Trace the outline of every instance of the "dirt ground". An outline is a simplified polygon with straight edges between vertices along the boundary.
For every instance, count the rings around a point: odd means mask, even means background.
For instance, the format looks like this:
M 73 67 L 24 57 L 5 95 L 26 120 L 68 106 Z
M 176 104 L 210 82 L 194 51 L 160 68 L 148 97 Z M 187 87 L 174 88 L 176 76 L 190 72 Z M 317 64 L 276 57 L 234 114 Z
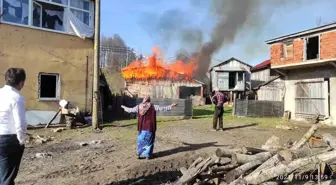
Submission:
M 150 160 L 137 160 L 136 155 L 136 120 L 118 121 L 109 124 L 105 124 L 102 133 L 92 133 L 90 128 L 67 130 L 55 134 L 51 129 L 28 130 L 30 134 L 54 137 L 52 141 L 42 144 L 35 144 L 27 145 L 17 181 L 17 185 L 84 185 L 147 184 L 159 184 L 176 180 L 177 176 L 181 175 L 178 171 L 180 167 L 190 165 L 196 157 L 213 153 L 217 147 L 245 146 L 260 147 L 269 138 L 273 135 L 278 136 L 284 144 L 288 139 L 297 140 L 309 129 L 310 125 L 288 123 L 280 119 L 233 118 L 226 114 L 224 124 L 226 129 L 223 133 L 210 131 L 212 118 L 208 115 L 196 117 L 190 120 L 175 120 L 159 119 L 154 152 L 155 158 Z M 336 134 L 336 129 L 326 127 L 320 129 L 319 133 L 326 132 Z M 292 126 L 293 130 L 286 130 L 275 128 L 279 124 Z M 49 153 L 52 157 L 36 158 L 36 153 Z M 79 142 L 87 142 L 88 146 L 81 146 Z

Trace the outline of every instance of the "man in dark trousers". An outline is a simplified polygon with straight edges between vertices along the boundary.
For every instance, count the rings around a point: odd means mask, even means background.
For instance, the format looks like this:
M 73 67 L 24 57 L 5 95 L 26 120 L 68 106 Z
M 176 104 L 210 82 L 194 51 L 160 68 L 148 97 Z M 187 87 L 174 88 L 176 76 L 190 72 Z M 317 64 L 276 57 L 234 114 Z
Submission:
M 215 91 L 214 97 L 213 95 L 212 99 L 215 105 L 215 107 L 213 119 L 213 131 L 217 131 L 217 123 L 219 119 L 219 129 L 220 131 L 224 131 L 223 126 L 223 118 L 224 108 L 224 104 L 226 101 L 225 95 L 221 92 L 220 92 L 218 88 L 214 88 L 214 93 Z
M 5 74 L 6 85 L 0 89 L 0 157 L 0 185 L 15 185 L 14 181 L 18 173 L 21 160 L 23 154 L 26 135 L 27 128 L 25 111 L 24 98 L 19 91 L 23 88 L 26 77 L 24 69 L 20 68 L 9 68 Z

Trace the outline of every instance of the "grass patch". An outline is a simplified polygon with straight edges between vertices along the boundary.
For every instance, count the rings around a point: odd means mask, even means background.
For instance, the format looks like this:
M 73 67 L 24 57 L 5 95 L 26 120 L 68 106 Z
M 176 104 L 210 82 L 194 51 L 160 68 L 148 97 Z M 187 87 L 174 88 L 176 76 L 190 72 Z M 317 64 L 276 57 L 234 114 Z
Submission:
M 193 110 L 193 118 L 199 119 L 200 118 L 209 118 L 213 117 L 215 106 L 213 105 L 204 105 L 206 106 L 202 106 L 194 107 Z M 224 117 L 231 117 L 232 115 L 232 107 L 230 106 L 225 106 L 224 109 Z

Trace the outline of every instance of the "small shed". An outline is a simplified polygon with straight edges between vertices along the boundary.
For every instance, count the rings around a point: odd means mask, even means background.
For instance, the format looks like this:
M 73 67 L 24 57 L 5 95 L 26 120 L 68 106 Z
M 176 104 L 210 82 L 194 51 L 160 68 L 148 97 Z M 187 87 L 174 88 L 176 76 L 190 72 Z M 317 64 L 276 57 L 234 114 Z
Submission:
M 252 68 L 251 69 L 251 88 L 255 93 L 256 94 L 255 99 L 257 100 L 274 101 L 281 101 L 283 100 L 284 92 L 284 82 L 281 77 L 283 77 L 275 70 L 271 69 L 271 63 L 269 59 L 258 64 Z
M 229 59 L 214 66 L 209 70 L 210 84 L 210 91 L 211 91 L 216 87 L 218 87 L 220 91 L 225 92 L 229 92 L 232 100 L 232 95 L 235 94 L 233 95 L 239 94 L 237 95 L 245 94 L 246 90 L 250 90 L 250 70 L 252 66 L 242 61 L 232 57 L 232 58 Z
M 227 92 L 234 91 L 243 92 L 247 89 L 246 88 L 250 89 L 250 70 L 252 66 L 242 61 L 232 57 L 232 58 L 229 59 L 223 62 L 212 67 L 209 72 L 210 74 L 210 79 L 211 87 L 212 89 L 216 87 L 217 87 L 222 91 Z

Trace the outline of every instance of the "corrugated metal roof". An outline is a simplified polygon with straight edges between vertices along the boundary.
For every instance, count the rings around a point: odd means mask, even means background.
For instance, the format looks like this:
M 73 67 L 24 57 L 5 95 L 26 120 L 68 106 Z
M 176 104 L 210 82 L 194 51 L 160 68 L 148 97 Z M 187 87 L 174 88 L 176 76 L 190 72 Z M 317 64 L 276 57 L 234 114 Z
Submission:
M 235 60 L 241 63 L 250 67 L 253 67 L 251 65 L 244 62 L 233 57 L 220 63 L 211 67 L 209 71 L 212 71 L 213 69 L 214 68 L 224 64 L 230 61 Z

